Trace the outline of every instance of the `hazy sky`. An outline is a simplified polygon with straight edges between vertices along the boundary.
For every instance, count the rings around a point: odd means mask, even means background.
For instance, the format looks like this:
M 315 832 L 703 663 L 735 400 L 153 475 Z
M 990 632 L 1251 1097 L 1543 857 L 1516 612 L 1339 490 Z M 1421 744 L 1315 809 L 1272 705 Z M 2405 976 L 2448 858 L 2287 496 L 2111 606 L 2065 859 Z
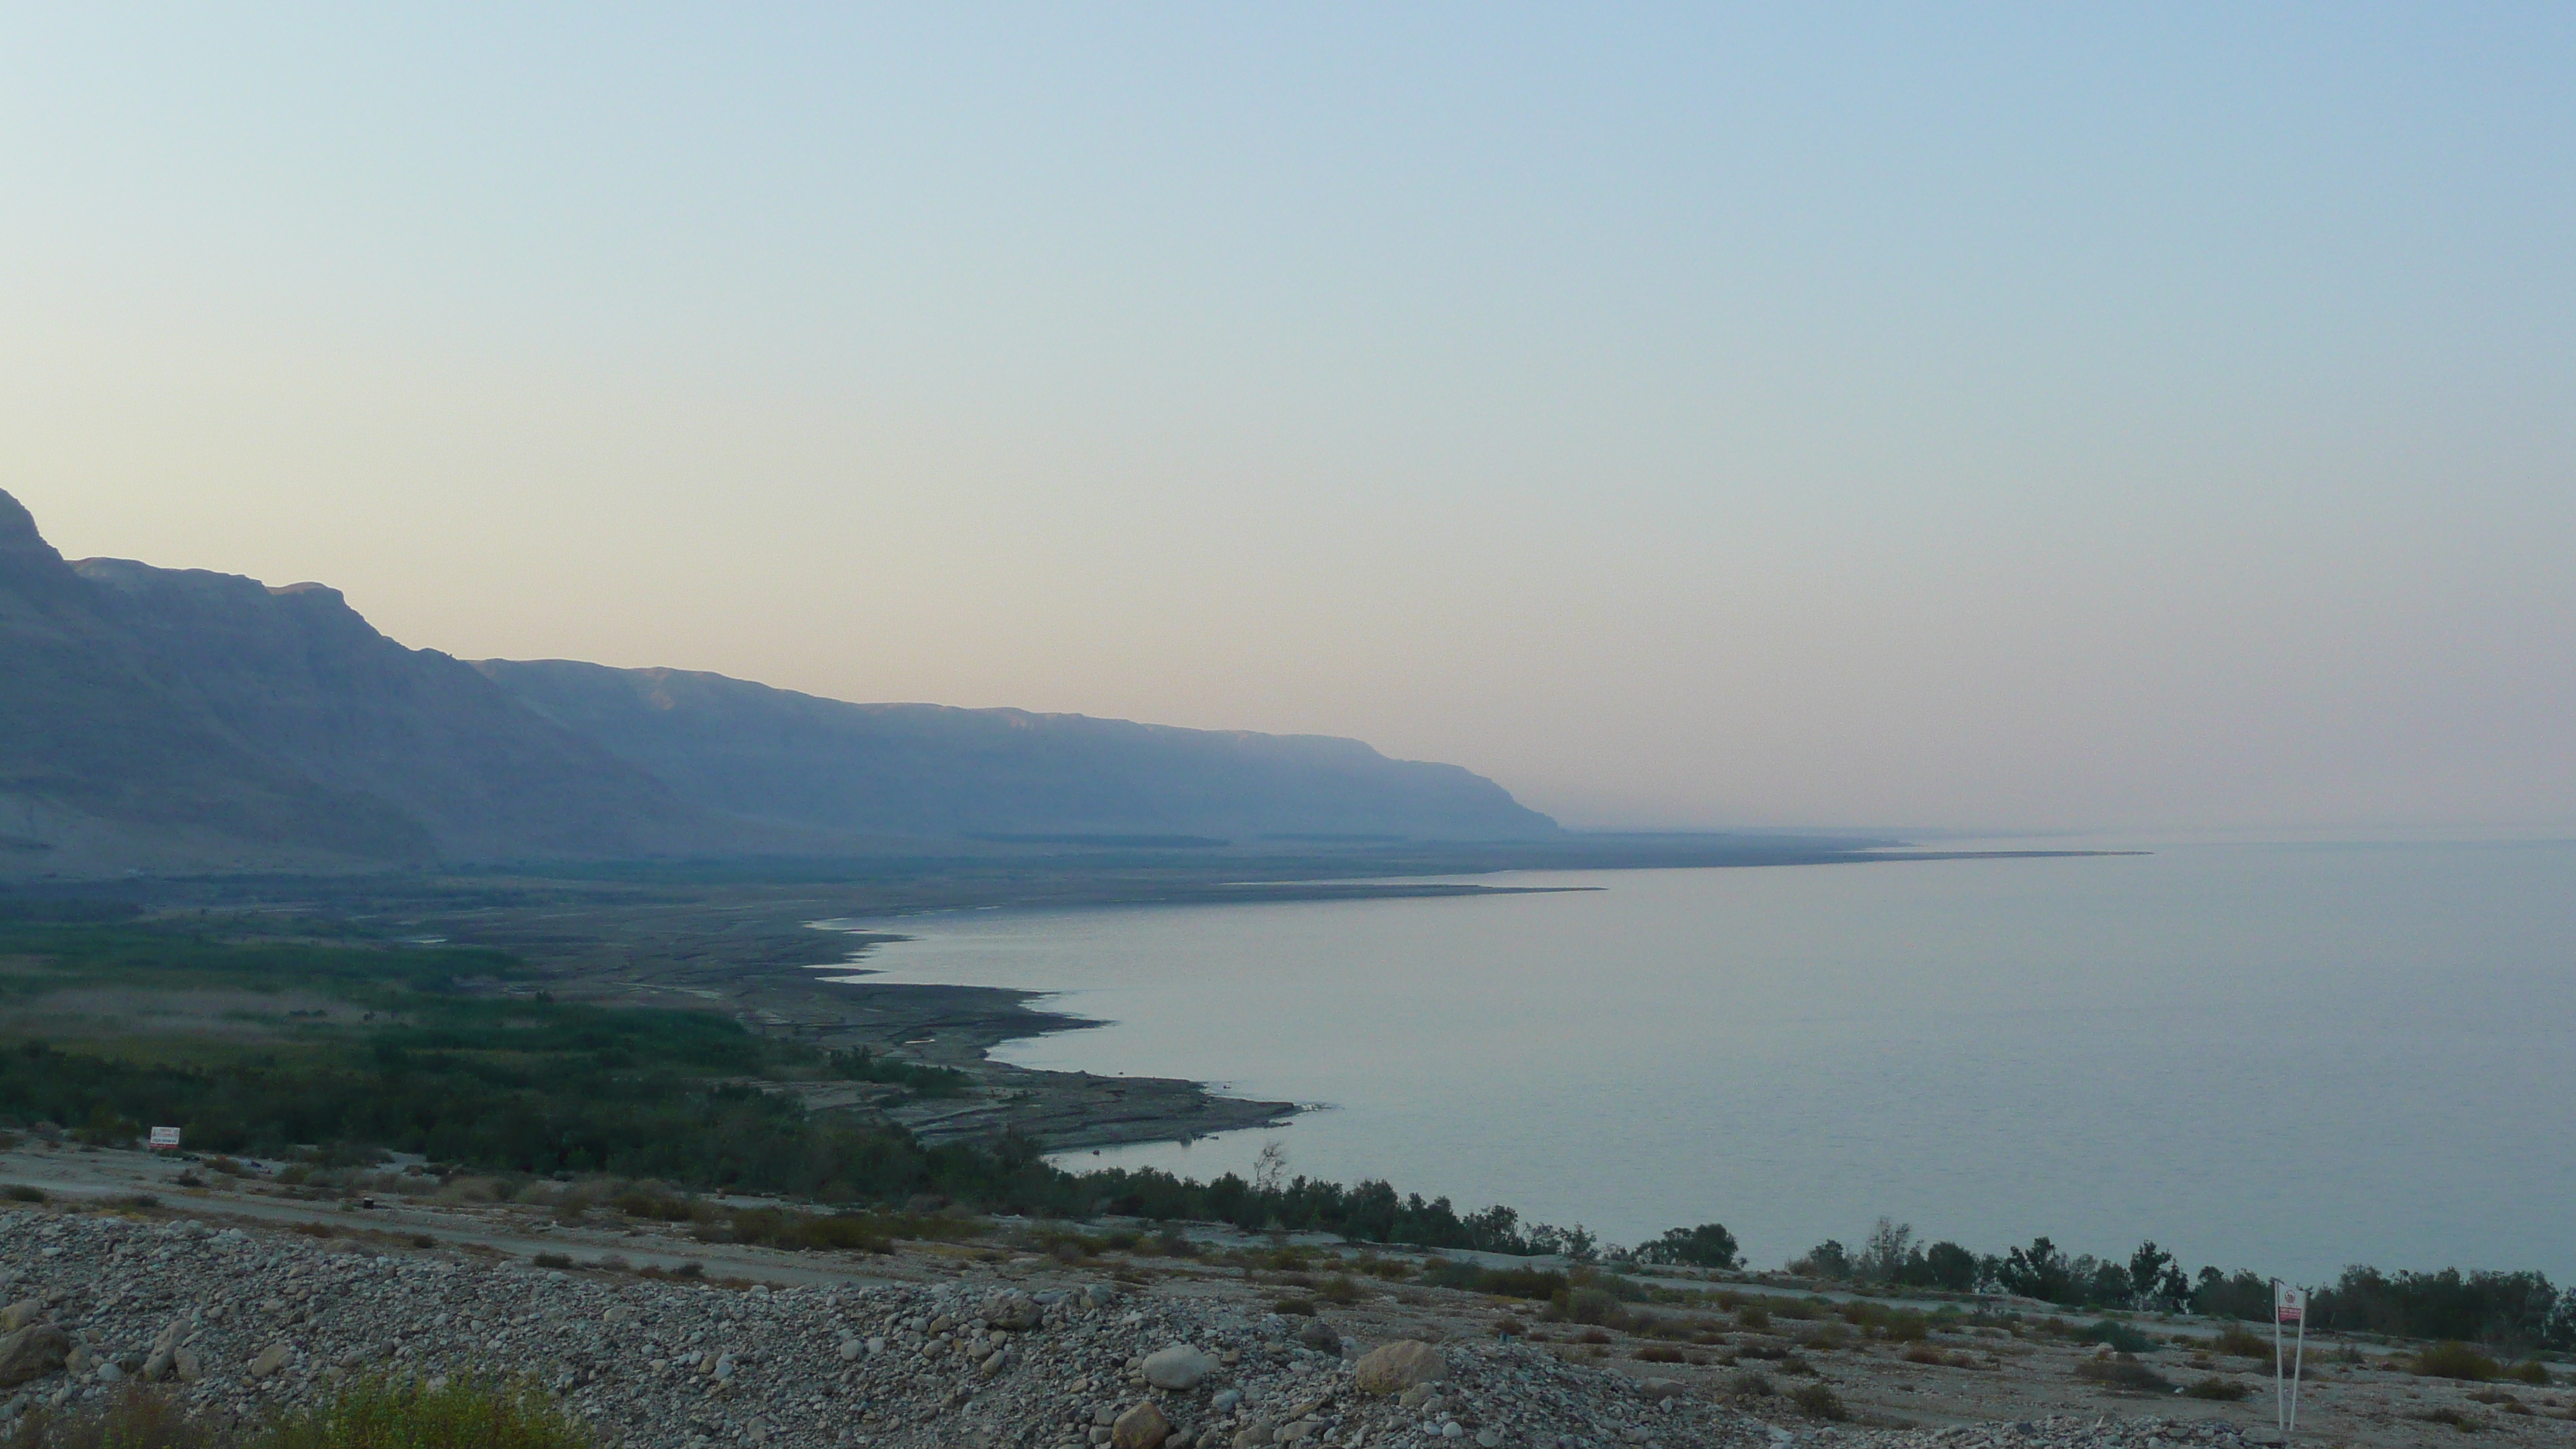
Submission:
M 15 6 L 0 18 L 0 475 L 66 551 L 333 584 L 396 638 L 456 652 L 705 668 L 841 697 L 1016 705 L 1187 724 L 1360 735 L 1393 754 L 1467 763 L 1573 824 L 2576 825 L 2576 6 L 1703 7 L 1357 6 L 755 7 Z

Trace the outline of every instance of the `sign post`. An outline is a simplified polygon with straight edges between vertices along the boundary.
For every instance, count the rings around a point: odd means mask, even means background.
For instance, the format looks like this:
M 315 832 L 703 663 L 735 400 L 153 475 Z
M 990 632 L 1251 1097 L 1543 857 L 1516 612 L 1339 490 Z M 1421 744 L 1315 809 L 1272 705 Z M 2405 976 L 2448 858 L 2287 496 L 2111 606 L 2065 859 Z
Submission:
M 182 1131 L 178 1126 L 155 1126 L 150 1129 L 149 1144 L 151 1149 L 156 1150 L 176 1149 L 181 1145 Z
M 2304 1342 L 2305 1292 L 2275 1279 L 2274 1335 L 2276 1380 L 2276 1427 L 2284 1441 L 2295 1431 Z M 2296 1325 L 2296 1337 L 2285 1358 L 2282 1330 L 2287 1325 Z

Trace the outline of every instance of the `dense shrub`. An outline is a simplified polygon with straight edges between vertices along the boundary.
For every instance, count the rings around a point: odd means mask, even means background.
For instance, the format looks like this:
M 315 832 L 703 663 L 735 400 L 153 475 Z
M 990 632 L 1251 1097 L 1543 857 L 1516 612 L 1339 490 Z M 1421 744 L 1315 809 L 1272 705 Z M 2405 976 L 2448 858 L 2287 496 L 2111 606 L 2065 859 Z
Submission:
M 2234 1356 L 2268 1361 L 2276 1357 L 2276 1346 L 2270 1338 L 2249 1331 L 2232 1323 L 2223 1326 L 2213 1345 L 2217 1352 Z
M 1660 1238 L 1641 1246 L 1638 1254 L 1649 1262 L 1677 1264 L 1722 1270 L 1736 1268 L 1740 1261 L 1740 1247 L 1733 1234 L 1721 1224 L 1706 1223 L 1690 1229 L 1674 1228 L 1666 1230 Z
M 2455 1341 L 2445 1341 L 2431 1346 L 2416 1354 L 2409 1367 L 2415 1374 L 2473 1382 L 2488 1382 L 2502 1377 L 2505 1370 L 2495 1359 L 2466 1344 Z
M 9 1449 L 586 1449 L 592 1437 L 541 1393 L 460 1379 L 434 1387 L 415 1379 L 364 1379 L 344 1385 L 317 1406 L 288 1415 L 263 1428 L 232 1420 L 189 1415 L 163 1394 L 137 1387 L 104 1405 L 69 1413 L 39 1409 L 20 1417 L 3 1440 Z
M 2077 1342 L 2104 1345 L 2122 1353 L 2133 1355 L 2156 1351 L 2160 1346 L 2154 1339 L 2132 1328 L 2108 1319 L 2103 1319 L 2073 1333 L 2071 1337 Z
M 590 1435 L 540 1393 L 458 1379 L 435 1386 L 413 1379 L 368 1379 L 348 1384 L 315 1408 L 290 1416 L 260 1439 L 254 1449 L 582 1449 L 590 1443 Z
M 1849 1419 L 1848 1409 L 1836 1393 L 1822 1382 L 1803 1386 L 1790 1395 L 1791 1402 L 1803 1413 L 1814 1420 L 1840 1421 Z
M 2369 1267 L 2350 1267 L 2333 1286 L 2311 1295 L 2312 1326 L 2343 1332 L 2364 1331 L 2402 1337 L 2458 1340 L 2511 1348 L 2576 1347 L 2576 1294 L 2561 1296 L 2545 1275 L 2535 1272 L 2402 1272 L 2388 1275 Z
M 2171 1381 L 2139 1361 L 2132 1355 L 2123 1353 L 2108 1357 L 2083 1360 L 2074 1367 L 2075 1376 L 2118 1390 L 2138 1392 L 2171 1391 Z

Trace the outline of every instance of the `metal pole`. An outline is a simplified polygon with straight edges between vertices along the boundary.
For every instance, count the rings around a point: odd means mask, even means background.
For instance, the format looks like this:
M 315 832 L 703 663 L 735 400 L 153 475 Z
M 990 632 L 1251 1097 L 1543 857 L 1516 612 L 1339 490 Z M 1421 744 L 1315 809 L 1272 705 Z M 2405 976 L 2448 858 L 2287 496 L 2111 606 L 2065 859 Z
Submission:
M 2275 1352 L 2275 1378 L 2276 1434 L 2287 1439 L 2287 1409 L 2283 1347 L 2280 1331 L 2279 1294 L 2280 1279 L 2271 1279 L 2274 1292 L 2272 1296 L 2274 1308 L 2271 1314 Z
M 2295 1433 L 2299 1401 L 2300 1377 L 2303 1361 L 2305 1315 L 2303 1302 L 2294 1352 L 2287 1433 Z

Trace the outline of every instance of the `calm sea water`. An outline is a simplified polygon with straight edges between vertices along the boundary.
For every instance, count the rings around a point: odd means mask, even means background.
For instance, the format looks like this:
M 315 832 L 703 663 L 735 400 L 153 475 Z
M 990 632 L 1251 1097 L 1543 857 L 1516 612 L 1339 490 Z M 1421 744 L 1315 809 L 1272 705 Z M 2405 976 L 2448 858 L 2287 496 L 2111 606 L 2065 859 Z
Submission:
M 1367 1177 L 1632 1241 L 1671 1226 L 1721 1220 L 1768 1266 L 1830 1235 L 1853 1243 L 1881 1213 L 1988 1252 L 2047 1233 L 2068 1250 L 2121 1254 L 2150 1236 L 2188 1259 L 2313 1280 L 2349 1263 L 2541 1269 L 2576 1280 L 2576 842 L 2458 844 L 2159 844 L 2146 856 L 1504 876 L 1491 883 L 1589 885 L 1600 891 L 1499 898 L 931 914 L 899 923 L 920 938 L 871 957 L 886 979 L 1021 986 L 1058 993 L 1052 1006 L 1111 1024 L 1014 1044 L 1004 1055 L 1030 1066 L 1187 1077 L 1323 1107 L 1283 1129 L 1068 1157 L 1068 1164 L 1152 1164 L 1194 1176 L 1246 1170 L 1265 1141 L 1284 1143 L 1292 1171 L 1347 1181 Z

